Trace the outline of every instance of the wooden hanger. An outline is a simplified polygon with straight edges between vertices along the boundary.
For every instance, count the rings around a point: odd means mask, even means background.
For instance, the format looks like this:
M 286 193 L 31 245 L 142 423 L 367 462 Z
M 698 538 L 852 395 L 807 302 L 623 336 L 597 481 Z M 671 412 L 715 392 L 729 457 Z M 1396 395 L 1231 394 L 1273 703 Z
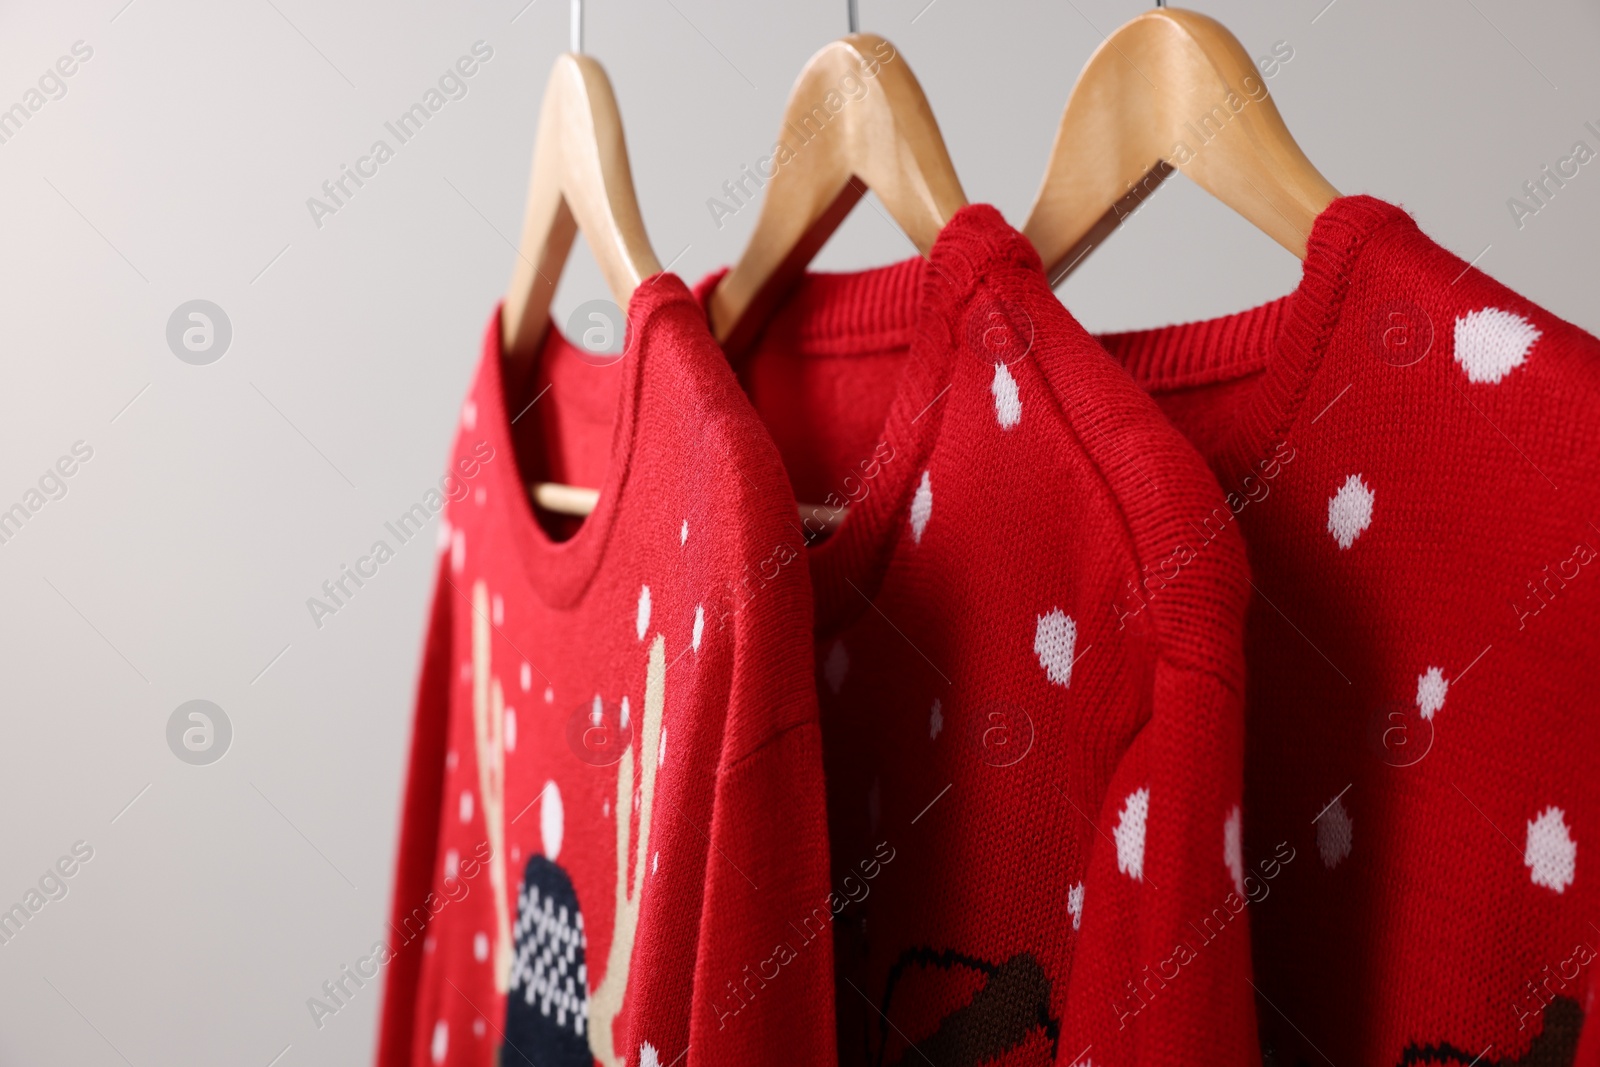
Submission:
M 1159 7 L 1141 14 L 1115 31 L 1091 56 L 1068 99 L 1040 188 L 1023 229 L 1038 251 L 1055 284 L 1176 168 L 1303 260 L 1314 219 L 1340 194 L 1311 164 L 1288 131 L 1253 61 L 1235 36 L 1215 20 L 1192 11 Z
M 502 310 L 501 325 L 505 378 L 509 384 L 528 379 L 548 328 L 554 288 L 579 230 L 583 231 L 616 303 L 625 309 L 636 287 L 662 269 L 648 241 L 631 176 L 619 110 L 607 75 L 597 61 L 581 53 L 581 9 L 574 3 L 573 52 L 558 57 L 547 84 L 534 151 L 521 246 Z M 592 514 L 600 493 L 595 489 L 542 481 L 528 485 L 535 504 L 551 512 L 580 517 Z M 799 509 L 811 533 L 820 537 L 842 522 L 847 510 L 805 504 Z
M 550 321 L 550 306 L 559 277 L 579 230 L 583 232 L 616 304 L 625 309 L 637 285 L 662 269 L 648 241 L 633 185 L 619 111 L 607 74 L 596 60 L 577 51 L 581 13 L 575 10 L 574 51 L 558 56 L 547 83 L 536 137 L 521 243 L 501 312 L 503 366 L 509 396 L 531 375 Z M 530 487 L 536 503 L 563 514 L 586 515 L 592 511 L 599 492 L 555 483 L 539 483 Z
M 540 507 L 553 513 L 578 517 L 590 516 L 598 503 L 599 491 L 595 489 L 546 482 L 530 483 L 528 487 L 535 503 Z M 797 508 L 804 527 L 804 534 L 808 541 L 829 535 L 835 531 L 848 515 L 848 506 L 832 507 L 825 505 L 800 503 Z
M 625 309 L 639 283 L 662 270 L 647 238 L 632 180 L 618 107 L 608 78 L 597 60 L 574 51 L 558 57 L 547 83 L 535 145 L 521 245 L 502 311 L 502 348 L 511 379 L 530 371 L 547 329 L 554 289 L 579 229 L 583 232 L 616 303 Z
M 713 332 L 727 351 L 740 351 L 753 340 L 777 303 L 868 188 L 877 193 L 887 211 L 925 256 L 939 232 L 966 201 L 927 99 L 907 63 L 885 39 L 872 34 L 853 33 L 824 47 L 808 61 L 790 94 L 762 207 L 747 249 L 710 296 L 710 316 Z

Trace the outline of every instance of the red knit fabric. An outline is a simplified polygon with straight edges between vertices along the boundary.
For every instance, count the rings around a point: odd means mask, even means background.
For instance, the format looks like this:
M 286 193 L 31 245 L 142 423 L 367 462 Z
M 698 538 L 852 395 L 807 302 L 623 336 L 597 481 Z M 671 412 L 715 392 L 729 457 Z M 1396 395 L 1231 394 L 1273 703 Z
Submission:
M 1242 546 L 1231 528 L 1202 543 L 1190 528 L 1220 494 L 1203 461 L 1051 295 L 1033 249 L 988 206 L 963 209 L 940 235 L 930 257 L 856 275 L 807 275 L 739 366 L 740 377 L 775 437 L 800 501 L 852 508 L 842 528 L 823 541 L 806 518 L 816 602 L 816 676 L 822 711 L 835 889 L 850 900 L 834 919 L 840 1060 L 854 1064 L 1238 1064 L 1256 1060 L 1245 895 L 1282 866 L 1272 847 L 1241 852 L 1237 824 L 1242 786 L 1243 620 L 1248 591 Z
M 377 960 L 388 967 L 378 1064 L 638 1064 L 833 1063 L 832 944 L 795 937 L 792 924 L 830 904 L 822 760 L 810 664 L 811 596 L 781 463 L 707 331 L 702 313 L 678 278 L 664 274 L 639 287 L 629 310 L 629 349 L 620 361 L 593 360 L 551 332 L 534 384 L 510 397 L 501 381 L 498 317 L 490 325 L 455 447 L 439 574 L 417 708 L 391 928 Z M 603 487 L 595 513 L 548 533 L 532 510 L 524 483 L 542 478 Z M 714 1007 L 735 989 L 746 999 L 735 1014 Z
M 1600 697 L 1600 561 L 1600 439 L 1600 342 L 1519 297 L 1426 238 L 1402 210 L 1366 196 L 1336 200 L 1315 224 L 1299 289 L 1281 300 L 1225 319 L 1102 338 L 1206 454 L 1230 498 L 1214 521 L 1243 528 L 1257 589 L 1249 617 L 1245 835 L 1258 852 L 1285 838 L 1304 854 L 1251 916 L 1266 1058 L 1280 1064 L 1571 1064 L 1582 1018 L 1594 1007 L 1600 915 L 1588 850 L 1600 839 Z

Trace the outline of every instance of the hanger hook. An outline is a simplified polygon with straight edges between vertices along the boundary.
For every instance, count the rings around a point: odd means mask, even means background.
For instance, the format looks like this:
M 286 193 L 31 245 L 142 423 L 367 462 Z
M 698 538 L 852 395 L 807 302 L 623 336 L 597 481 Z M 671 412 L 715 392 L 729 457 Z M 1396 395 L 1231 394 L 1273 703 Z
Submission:
M 859 0 L 847 0 L 847 9 L 848 31 L 852 35 L 860 32 L 859 8 Z
M 584 5 L 583 0 L 571 0 L 570 11 L 570 51 L 576 54 L 583 54 L 583 21 Z

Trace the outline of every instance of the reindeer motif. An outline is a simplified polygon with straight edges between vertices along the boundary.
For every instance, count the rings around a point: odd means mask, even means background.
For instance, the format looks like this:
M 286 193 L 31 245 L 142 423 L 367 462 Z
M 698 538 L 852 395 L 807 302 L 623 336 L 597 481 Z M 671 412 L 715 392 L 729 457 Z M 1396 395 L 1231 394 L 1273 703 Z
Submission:
M 500 682 L 492 677 L 487 590 L 481 581 L 474 586 L 473 659 L 475 738 L 485 821 L 493 854 L 490 867 L 498 930 L 493 955 L 496 989 L 507 996 L 506 1046 L 536 1063 L 578 1063 L 591 1057 L 603 1067 L 625 1067 L 627 1056 L 615 1049 L 614 1022 L 621 1010 L 628 983 L 648 856 L 665 696 L 665 639 L 657 634 L 648 653 L 638 773 L 639 827 L 630 862 L 631 813 L 636 793 L 633 747 L 625 748 L 617 765 L 616 799 L 612 810 L 616 823 L 616 875 L 612 933 L 602 981 L 594 990 L 568 988 L 570 982 L 586 983 L 586 936 L 578 900 L 565 873 L 548 857 L 530 857 L 519 899 L 514 948 L 505 867 L 503 700 Z M 568 1018 L 565 1010 L 587 1007 L 587 1020 Z M 578 1053 L 587 1037 L 587 1055 Z M 503 1051 L 499 1062 L 513 1062 Z
M 631 888 L 628 877 L 629 866 L 630 806 L 635 788 L 632 746 L 624 750 L 618 765 L 617 800 L 614 809 L 616 821 L 616 873 L 613 929 L 603 980 L 590 996 L 588 1038 L 591 1051 L 602 1067 L 624 1067 L 627 1053 L 619 1056 L 614 1048 L 613 1023 L 620 1011 L 627 986 L 638 921 L 652 822 L 653 798 L 664 708 L 665 674 L 664 637 L 658 633 L 651 644 L 648 660 L 640 753 L 639 828 L 633 856 Z
M 504 784 L 504 703 L 500 681 L 492 676 L 489 596 L 484 581 L 474 583 L 472 636 L 473 682 L 473 719 L 482 812 L 491 853 L 489 872 L 497 920 L 492 963 L 496 992 L 503 994 L 507 991 L 512 955 L 505 857 Z

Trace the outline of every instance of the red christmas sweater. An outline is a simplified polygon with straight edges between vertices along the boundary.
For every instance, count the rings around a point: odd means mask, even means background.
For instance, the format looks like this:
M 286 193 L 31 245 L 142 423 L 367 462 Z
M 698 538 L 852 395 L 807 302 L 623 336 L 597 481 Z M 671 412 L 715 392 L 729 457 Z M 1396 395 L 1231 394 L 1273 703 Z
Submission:
M 819 911 L 811 924 L 835 934 L 840 1060 L 853 1064 L 1240 1064 L 1258 1060 L 1250 984 L 1247 904 L 1294 853 L 1245 849 L 1241 835 L 1243 622 L 1248 590 L 1242 547 L 1232 529 L 1201 546 L 1191 528 L 1220 494 L 1201 458 L 1051 294 L 1033 249 L 988 206 L 963 209 L 939 236 L 930 257 L 856 275 L 808 274 L 747 355 L 734 354 L 741 378 L 775 438 L 800 501 L 852 509 L 839 531 L 822 540 L 815 517 L 802 517 L 816 604 L 816 681 L 821 706 L 834 882 L 850 901 L 830 922 Z M 1139 607 L 1128 603 L 1129 588 L 1169 579 L 1171 585 Z
M 502 383 L 498 317 L 488 329 L 476 382 L 463 408 L 450 474 L 467 488 L 448 507 L 415 721 L 391 925 L 381 958 L 388 964 L 378 1064 L 707 1065 L 772 1062 L 779 1047 L 793 1063 L 834 1062 L 831 943 L 797 938 L 794 924 L 832 904 L 818 719 L 809 663 L 810 597 L 805 562 L 791 532 L 795 514 L 779 459 L 709 333 L 699 307 L 676 276 L 660 275 L 640 287 L 629 308 L 626 356 L 594 358 L 551 332 L 532 386 L 509 393 Z M 549 532 L 532 510 L 524 483 L 546 479 L 602 487 L 595 513 Z M 735 1016 L 718 1007 L 734 988 L 749 997 Z
M 1311 858 L 1295 862 L 1251 916 L 1266 1058 L 1278 1064 L 1568 1065 L 1595 997 L 1600 915 L 1588 850 L 1600 841 L 1600 639 L 1595 628 L 1600 597 L 1600 342 L 1516 295 L 1429 240 L 1402 210 L 1366 196 L 1336 200 L 1316 222 L 1298 290 L 1260 308 L 1211 321 L 1102 338 L 1208 457 L 1228 497 L 1204 525 L 1243 530 L 1256 586 L 1249 617 L 1245 839 L 1258 852 L 1286 839 Z

